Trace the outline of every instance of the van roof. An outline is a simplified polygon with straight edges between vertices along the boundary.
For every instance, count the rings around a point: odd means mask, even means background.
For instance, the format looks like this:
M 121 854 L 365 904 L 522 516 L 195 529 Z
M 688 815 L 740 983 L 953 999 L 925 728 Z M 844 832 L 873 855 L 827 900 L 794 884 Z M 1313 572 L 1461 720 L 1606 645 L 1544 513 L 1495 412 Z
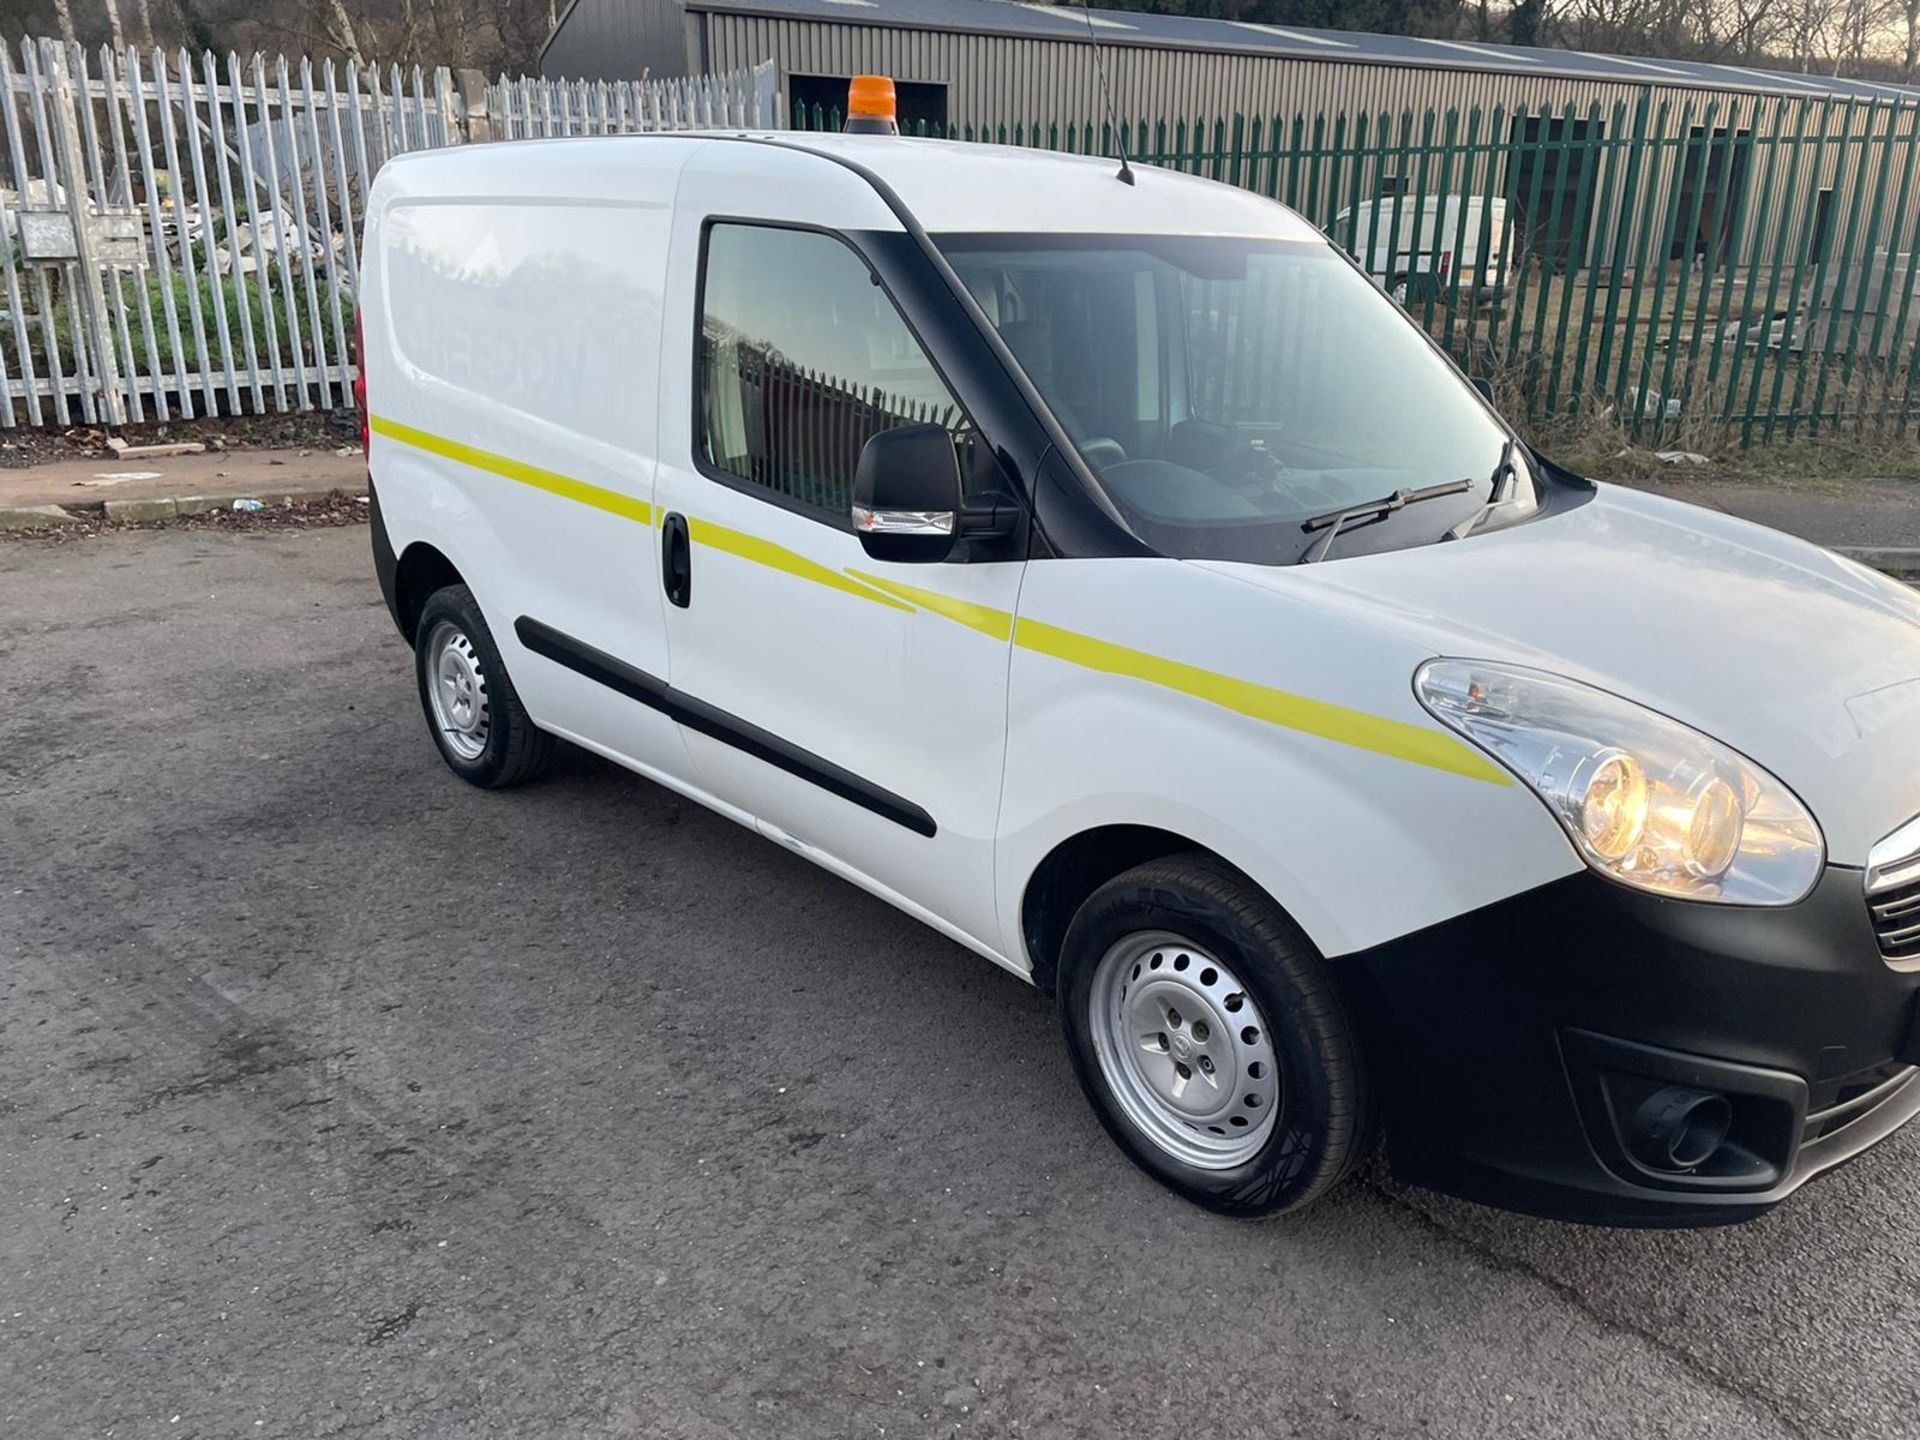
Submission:
M 1136 162 L 1134 186 L 1120 182 L 1115 158 L 1064 154 L 1021 147 L 916 138 L 807 132 L 774 132 L 756 137 L 862 167 L 891 188 L 929 232 L 1037 232 L 1255 235 L 1278 239 L 1315 240 L 1320 233 L 1289 209 L 1240 188 Z
M 979 143 L 898 137 L 801 132 L 716 130 L 620 136 L 528 140 L 417 151 L 394 157 L 382 170 L 382 191 L 556 195 L 561 193 L 660 194 L 684 168 L 747 169 L 796 184 L 768 189 L 769 214 L 781 207 L 777 192 L 818 193 L 822 184 L 853 187 L 874 201 L 849 225 L 895 224 L 892 214 L 847 165 L 865 172 L 900 199 L 919 224 L 932 233 L 1220 234 L 1298 240 L 1321 239 L 1314 227 L 1283 206 L 1237 187 L 1136 163 L 1134 186 L 1119 182 L 1117 160 Z

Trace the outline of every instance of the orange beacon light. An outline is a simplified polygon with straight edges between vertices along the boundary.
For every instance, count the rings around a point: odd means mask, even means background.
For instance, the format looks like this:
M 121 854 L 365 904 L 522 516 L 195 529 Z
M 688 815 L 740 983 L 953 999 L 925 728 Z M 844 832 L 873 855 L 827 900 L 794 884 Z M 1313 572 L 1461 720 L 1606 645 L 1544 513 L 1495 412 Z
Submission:
M 895 86 L 890 77 L 875 75 L 860 75 L 852 78 L 849 85 L 847 113 L 843 129 L 845 133 L 897 135 Z

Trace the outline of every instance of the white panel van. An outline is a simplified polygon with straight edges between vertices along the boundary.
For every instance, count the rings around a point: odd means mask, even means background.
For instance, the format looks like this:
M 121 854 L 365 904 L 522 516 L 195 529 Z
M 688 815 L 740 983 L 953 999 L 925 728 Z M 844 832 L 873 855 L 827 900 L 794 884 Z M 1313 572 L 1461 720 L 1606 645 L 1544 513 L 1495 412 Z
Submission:
M 1404 305 L 1439 295 L 1455 280 L 1470 299 L 1476 287 L 1499 285 L 1507 275 L 1508 207 L 1506 199 L 1456 194 L 1415 197 L 1403 194 L 1386 196 L 1340 210 L 1327 232 L 1356 256 L 1363 268 Z
M 1058 998 L 1064 1041 L 1099 1119 L 1138 1165 L 1196 1203 L 1246 1216 L 1299 1207 L 1331 1187 L 1381 1135 L 1406 1180 L 1541 1213 L 1612 1223 L 1701 1224 L 1755 1216 L 1920 1109 L 1920 597 L 1840 557 L 1738 520 L 1580 479 L 1530 451 L 1395 304 L 1306 222 L 1250 193 L 1142 166 L 1127 183 L 1110 161 L 876 136 L 737 133 L 529 142 L 408 154 L 381 171 L 367 213 L 361 320 L 376 567 L 445 764 L 479 787 L 530 781 L 565 740 L 656 780 L 863 887 Z

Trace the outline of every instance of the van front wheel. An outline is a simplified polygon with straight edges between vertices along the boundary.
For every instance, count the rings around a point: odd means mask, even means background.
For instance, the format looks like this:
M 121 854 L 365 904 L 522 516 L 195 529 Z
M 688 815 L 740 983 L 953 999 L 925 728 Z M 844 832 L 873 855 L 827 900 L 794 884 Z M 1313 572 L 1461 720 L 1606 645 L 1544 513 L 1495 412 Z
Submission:
M 425 717 L 443 758 L 456 775 L 483 789 L 505 788 L 535 778 L 550 766 L 557 742 L 533 724 L 511 683 L 497 647 L 474 598 L 466 585 L 452 585 L 435 592 L 423 607 L 416 630 L 416 676 Z
M 1077 912 L 1063 944 L 1059 992 L 1063 1030 L 1078 1077 L 1108 1133 L 1139 1166 L 1187 1199 L 1222 1213 L 1254 1217 L 1300 1208 L 1334 1185 L 1362 1154 L 1367 1132 L 1362 1060 L 1352 1026 L 1318 955 L 1274 903 L 1236 871 L 1209 856 L 1185 854 L 1144 864 L 1103 885 Z

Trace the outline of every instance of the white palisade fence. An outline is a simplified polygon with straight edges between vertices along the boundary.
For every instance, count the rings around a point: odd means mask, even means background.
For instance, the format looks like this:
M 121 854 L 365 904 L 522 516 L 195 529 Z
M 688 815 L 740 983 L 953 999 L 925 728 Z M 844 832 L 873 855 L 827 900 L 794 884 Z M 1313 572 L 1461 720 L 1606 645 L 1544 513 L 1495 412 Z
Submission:
M 769 61 L 749 71 L 707 77 L 646 81 L 608 82 L 501 78 L 486 88 L 485 104 L 494 139 L 517 139 L 701 129 L 768 129 L 786 126 L 776 94 L 774 66 Z
M 0 428 L 134 423 L 197 416 L 331 408 L 344 402 L 350 381 L 361 213 L 373 175 L 395 153 L 480 141 L 708 128 L 772 128 L 782 123 L 771 64 L 733 76 L 612 84 L 481 77 L 475 74 L 229 56 L 93 51 L 39 39 L 0 53 Z

